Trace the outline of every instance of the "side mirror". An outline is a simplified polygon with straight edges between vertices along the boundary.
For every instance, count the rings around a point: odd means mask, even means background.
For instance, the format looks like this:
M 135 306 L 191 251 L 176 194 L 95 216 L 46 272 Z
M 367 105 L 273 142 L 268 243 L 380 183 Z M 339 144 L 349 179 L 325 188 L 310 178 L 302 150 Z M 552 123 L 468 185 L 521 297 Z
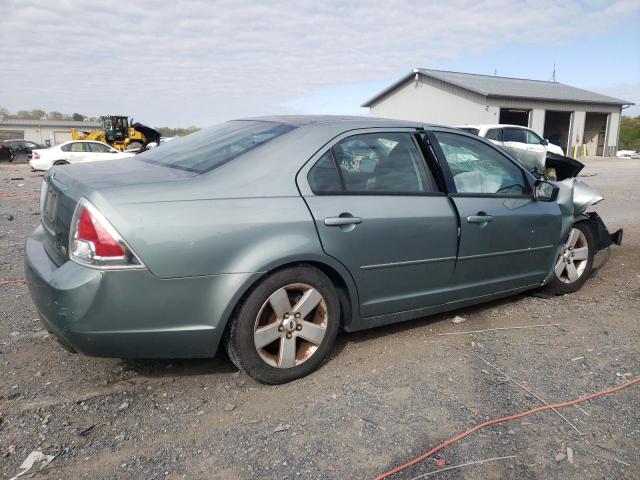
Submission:
M 543 139 L 543 145 L 547 146 L 549 144 L 549 140 L 547 139 Z
M 118 150 L 114 148 L 110 148 L 109 151 L 111 153 L 119 153 L 119 151 Z
M 559 191 L 559 187 L 549 182 L 541 180 L 537 180 L 534 186 L 534 197 L 537 201 L 548 202 L 552 202 L 556 200 L 558 196 Z

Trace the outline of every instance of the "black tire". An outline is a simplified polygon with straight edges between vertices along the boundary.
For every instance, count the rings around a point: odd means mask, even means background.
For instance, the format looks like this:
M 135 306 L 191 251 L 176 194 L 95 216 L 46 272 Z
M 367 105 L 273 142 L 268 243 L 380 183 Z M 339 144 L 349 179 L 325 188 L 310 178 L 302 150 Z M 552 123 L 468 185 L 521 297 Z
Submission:
M 68 161 L 64 160 L 58 160 L 53 163 L 54 166 L 68 165 L 69 163 Z
M 595 239 L 590 227 L 586 222 L 577 222 L 573 227 L 569 234 L 571 237 L 571 232 L 576 228 L 582 235 L 580 238 L 585 240 L 588 254 L 583 268 L 577 279 L 571 281 L 564 270 L 560 276 L 556 272 L 556 265 L 561 265 L 559 263 L 565 249 L 561 251 L 560 255 L 554 264 L 554 274 L 551 281 L 546 285 L 544 290 L 548 293 L 555 295 L 561 295 L 573 293 L 579 290 L 585 282 L 591 273 L 595 251 Z M 576 264 L 572 261 L 568 263 Z
M 337 292 L 329 278 L 318 269 L 308 266 L 297 266 L 275 272 L 264 279 L 254 288 L 237 310 L 227 329 L 224 340 L 224 344 L 230 359 L 235 365 L 257 381 L 268 384 L 282 384 L 306 376 L 318 368 L 324 361 L 333 347 L 340 328 L 340 307 Z M 262 320 L 260 315 L 264 315 L 265 308 L 270 308 L 269 300 L 276 292 L 294 285 L 303 285 L 316 290 L 321 296 L 321 303 L 303 319 L 311 320 L 318 315 L 325 319 L 324 334 L 319 344 L 315 347 L 304 339 L 302 331 L 291 330 L 293 337 L 294 351 L 298 352 L 305 348 L 307 358 L 294 366 L 287 368 L 272 365 L 264 358 L 265 348 L 259 351 L 254 340 L 254 332 Z M 281 349 L 285 338 L 279 338 L 267 346 Z M 267 325 L 284 325 L 284 320 L 278 321 L 274 309 L 270 318 L 275 320 Z M 295 304 L 297 296 L 289 297 L 290 304 Z M 277 364 L 279 356 L 275 353 L 273 361 Z M 304 330 L 302 321 L 298 320 L 300 330 Z M 308 354 L 309 345 L 314 353 Z M 296 362 L 299 360 L 296 354 Z

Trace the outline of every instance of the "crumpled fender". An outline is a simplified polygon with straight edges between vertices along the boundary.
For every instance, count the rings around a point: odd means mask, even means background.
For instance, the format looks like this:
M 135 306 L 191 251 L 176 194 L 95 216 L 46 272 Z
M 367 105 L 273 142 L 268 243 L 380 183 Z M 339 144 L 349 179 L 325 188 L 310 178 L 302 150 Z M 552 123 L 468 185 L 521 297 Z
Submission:
M 584 217 L 584 212 L 588 207 L 593 205 L 604 199 L 597 191 L 585 183 L 574 178 L 570 178 L 557 182 L 553 182 L 559 189 L 557 200 L 562 215 L 561 222 L 560 242 L 556 251 L 556 258 L 560 254 L 563 244 L 576 220 Z M 547 283 L 553 276 L 553 269 L 551 271 L 543 283 Z

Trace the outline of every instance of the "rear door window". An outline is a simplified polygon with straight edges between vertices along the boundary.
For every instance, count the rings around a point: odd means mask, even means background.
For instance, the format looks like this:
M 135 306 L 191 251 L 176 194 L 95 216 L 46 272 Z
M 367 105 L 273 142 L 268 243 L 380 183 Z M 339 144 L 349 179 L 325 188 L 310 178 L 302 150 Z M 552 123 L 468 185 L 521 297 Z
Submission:
M 67 146 L 70 148 L 64 151 L 77 152 L 87 152 L 89 151 L 86 143 L 82 142 L 75 142 L 77 143 L 72 143 Z
M 321 157 L 310 171 L 308 178 L 313 193 L 324 193 L 339 192 L 359 194 L 415 194 L 437 192 L 437 186 L 431 173 L 427 170 L 426 165 L 410 133 L 377 133 L 352 136 L 342 140 Z

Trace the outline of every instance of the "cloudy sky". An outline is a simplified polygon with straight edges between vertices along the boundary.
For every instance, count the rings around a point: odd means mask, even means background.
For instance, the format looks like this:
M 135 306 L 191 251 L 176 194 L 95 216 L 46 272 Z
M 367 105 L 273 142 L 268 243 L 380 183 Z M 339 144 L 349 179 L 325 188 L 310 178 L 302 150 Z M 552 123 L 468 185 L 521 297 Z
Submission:
M 455 0 L 439 1 L 389 0 L 385 2 L 356 0 L 301 2 L 278 0 L 260 1 L 182 1 L 88 2 L 84 0 L 0 0 L 0 105 L 12 110 L 37 108 L 94 115 L 107 112 L 131 114 L 136 120 L 156 126 L 202 126 L 241 116 L 281 113 L 367 113 L 358 105 L 415 67 L 421 67 L 550 80 L 555 62 L 558 81 L 640 103 L 640 0 Z M 640 105 L 626 111 L 640 115 Z

